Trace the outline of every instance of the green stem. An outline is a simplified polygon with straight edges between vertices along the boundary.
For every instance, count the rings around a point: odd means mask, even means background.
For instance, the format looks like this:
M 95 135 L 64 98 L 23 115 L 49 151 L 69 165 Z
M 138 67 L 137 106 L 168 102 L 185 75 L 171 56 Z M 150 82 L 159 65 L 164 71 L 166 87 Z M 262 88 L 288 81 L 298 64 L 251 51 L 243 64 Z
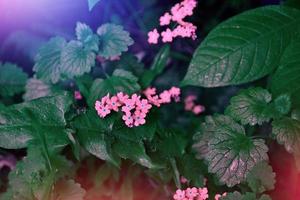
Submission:
M 177 188 L 181 189 L 180 176 L 179 171 L 177 167 L 176 160 L 173 158 L 169 158 L 170 163 L 172 168 L 172 170 L 174 174 L 173 173 L 174 177 L 173 175 L 174 181 L 175 183 Z

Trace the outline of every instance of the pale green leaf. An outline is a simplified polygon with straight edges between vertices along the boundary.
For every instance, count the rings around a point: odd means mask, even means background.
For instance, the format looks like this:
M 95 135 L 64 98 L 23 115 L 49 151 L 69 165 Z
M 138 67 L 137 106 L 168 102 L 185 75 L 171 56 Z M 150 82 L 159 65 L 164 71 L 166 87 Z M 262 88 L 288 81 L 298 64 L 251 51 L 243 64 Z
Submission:
M 92 29 L 87 25 L 83 23 L 79 22 L 77 22 L 76 29 L 76 35 L 78 40 L 82 42 L 84 47 L 89 50 L 98 51 L 99 49 L 98 44 L 99 46 L 99 39 L 97 35 L 93 33 Z

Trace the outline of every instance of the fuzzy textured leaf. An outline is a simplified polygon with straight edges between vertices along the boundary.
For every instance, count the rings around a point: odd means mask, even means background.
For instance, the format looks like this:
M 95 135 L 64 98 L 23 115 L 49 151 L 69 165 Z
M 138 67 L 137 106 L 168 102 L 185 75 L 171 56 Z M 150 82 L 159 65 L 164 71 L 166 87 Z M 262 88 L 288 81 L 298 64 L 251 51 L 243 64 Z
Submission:
M 272 99 L 272 95 L 266 90 L 261 88 L 252 88 L 245 90 L 241 91 L 238 95 L 231 98 L 230 103 L 225 112 L 228 116 L 229 115 L 236 120 L 241 122 L 244 125 L 248 124 L 253 125 L 259 124 L 260 125 L 264 122 L 268 122 L 270 119 L 269 108 L 268 104 L 270 103 Z
M 284 118 L 276 120 L 272 122 L 272 132 L 276 137 L 278 143 L 283 144 L 288 152 L 293 153 L 300 152 L 300 122 L 299 120 L 286 117 L 284 117 Z
M 99 36 L 100 40 L 100 44 L 99 55 L 105 58 L 113 57 L 116 56 L 120 56 L 122 52 L 124 52 L 128 50 L 128 46 L 130 46 L 134 43 L 128 32 L 124 30 L 122 26 L 113 24 L 104 24 L 98 28 L 97 33 Z
M 33 71 L 37 73 L 36 74 L 37 78 L 42 80 L 46 82 L 56 83 L 60 80 L 61 76 L 61 53 L 63 49 L 66 45 L 67 44 L 64 38 L 59 37 L 55 37 L 55 38 L 50 39 L 50 41 L 48 42 L 40 48 L 35 60 L 36 60 L 36 62 L 33 68 Z
M 91 71 L 91 69 L 95 64 L 96 54 L 92 51 L 88 49 L 85 49 L 82 43 L 77 41 L 70 41 L 63 49 L 61 55 L 61 73 L 68 77 L 69 78 L 71 78 L 82 75 Z
M 259 198 L 256 198 L 256 195 L 254 193 L 250 193 L 248 192 L 244 194 L 238 193 L 240 192 L 234 191 L 236 192 L 228 193 L 227 194 L 225 197 L 221 197 L 220 200 L 271 200 L 271 198 L 267 195 L 263 195 Z
M 82 42 L 85 48 L 89 50 L 98 51 L 99 49 L 98 45 L 99 43 L 99 39 L 97 35 L 93 33 L 92 29 L 87 25 L 83 23 L 79 22 L 78 22 L 76 26 L 76 35 L 78 40 Z
M 291 44 L 285 51 L 281 59 L 280 64 L 277 70 L 273 76 L 272 77 L 271 83 L 270 85 L 272 94 L 275 96 L 278 96 L 282 94 L 288 94 L 291 96 L 292 102 L 295 105 L 300 106 L 300 67 L 299 68 L 300 62 L 300 40 L 298 40 L 291 43 Z
M 225 116 L 220 115 L 215 117 L 220 119 L 217 121 L 223 121 L 221 125 L 216 127 L 214 134 L 211 139 L 208 143 L 208 152 L 206 158 L 208 162 L 209 166 L 209 172 L 216 174 L 220 181 L 231 187 L 245 180 L 246 176 L 249 172 L 258 162 L 263 161 L 269 159 L 267 154 L 268 148 L 262 139 L 251 139 L 246 136 L 244 128 L 240 125 L 235 122 L 232 118 Z
M 66 94 L 51 97 L 47 97 L 11 106 L 0 112 L 0 145 L 2 148 L 13 149 L 17 149 L 26 147 L 30 141 L 37 140 L 41 141 L 44 136 L 47 143 L 52 149 L 60 148 L 68 144 L 68 140 L 65 127 L 66 125 L 66 121 L 64 115 L 69 108 L 72 102 L 72 97 Z
M 300 23 L 300 10 L 282 6 L 267 6 L 248 11 L 233 17 L 217 26 L 206 38 L 195 52 L 187 73 L 182 83 L 184 85 L 190 85 L 208 87 L 214 87 L 230 85 L 235 85 L 245 83 L 259 79 L 272 72 L 278 65 L 282 53 L 289 44 L 292 39 L 299 35 Z
M 26 82 L 28 77 L 28 75 L 20 68 L 16 65 L 9 63 L 2 64 L 2 66 L 0 62 L 0 96 L 12 96 L 23 91 L 24 91 Z
M 273 190 L 274 189 L 276 180 L 275 179 L 276 175 L 273 171 L 271 166 L 266 162 L 261 162 L 257 164 L 256 164 L 248 174 L 246 180 L 248 184 L 254 193 L 262 193 L 269 190 Z

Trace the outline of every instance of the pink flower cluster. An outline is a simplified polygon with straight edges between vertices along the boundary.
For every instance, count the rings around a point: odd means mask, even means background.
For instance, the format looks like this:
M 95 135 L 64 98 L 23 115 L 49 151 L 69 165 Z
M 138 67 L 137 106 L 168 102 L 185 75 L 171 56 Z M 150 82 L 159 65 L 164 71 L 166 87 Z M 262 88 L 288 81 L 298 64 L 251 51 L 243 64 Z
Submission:
M 180 190 L 179 188 L 173 196 L 173 199 L 176 200 L 204 200 L 208 199 L 208 189 L 206 187 L 202 188 L 198 188 L 194 187 L 192 188 L 188 188 L 185 190 Z
M 81 91 L 74 91 L 74 96 L 75 100 L 82 100 L 83 98 L 80 92 Z
M 194 39 L 196 39 L 196 31 L 197 27 L 191 23 L 189 22 L 185 22 L 184 19 L 185 17 L 193 15 L 193 11 L 197 4 L 197 0 L 184 0 L 180 3 L 178 3 L 174 5 L 171 9 L 170 13 L 166 12 L 163 16 L 160 17 L 160 25 L 163 26 L 170 25 L 171 21 L 173 21 L 177 23 L 178 24 L 176 28 L 172 30 L 168 27 L 165 31 L 161 32 L 162 42 L 166 43 L 168 42 L 172 42 L 174 38 L 179 37 L 186 37 Z M 148 33 L 148 43 L 153 44 L 157 44 L 160 36 L 156 28 Z
M 195 100 L 198 98 L 194 95 L 190 95 L 186 97 L 184 101 L 185 106 L 185 110 L 187 111 L 191 111 L 195 114 L 197 115 L 204 112 L 205 111 L 205 107 L 201 105 L 196 105 L 195 102 Z
M 224 197 L 228 194 L 226 192 L 221 195 L 222 194 L 216 194 L 215 196 L 215 200 L 221 200 L 221 197 Z
M 100 100 L 95 101 L 95 108 L 98 114 L 101 118 L 105 118 L 108 115 L 113 111 L 118 112 L 120 109 L 123 113 L 122 119 L 128 127 L 138 126 L 142 125 L 146 123 L 145 117 L 149 112 L 153 105 L 158 107 L 162 104 L 170 103 L 173 98 L 176 102 L 180 100 L 180 92 L 181 94 L 180 88 L 174 87 L 170 89 L 164 91 L 158 95 L 156 92 L 156 88 L 148 88 L 143 92 L 146 98 L 142 98 L 140 95 L 134 94 L 130 96 L 121 92 L 117 93 L 117 95 L 110 97 L 109 93 Z

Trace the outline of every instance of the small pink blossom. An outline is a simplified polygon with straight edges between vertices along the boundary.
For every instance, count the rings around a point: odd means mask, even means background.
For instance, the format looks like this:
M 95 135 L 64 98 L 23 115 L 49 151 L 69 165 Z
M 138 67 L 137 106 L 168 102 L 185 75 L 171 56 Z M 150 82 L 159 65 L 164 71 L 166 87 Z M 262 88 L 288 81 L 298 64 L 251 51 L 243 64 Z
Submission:
M 160 17 L 160 24 L 161 26 L 168 25 L 170 24 L 172 17 L 167 11 L 163 16 Z
M 96 101 L 95 106 L 95 108 L 99 116 L 102 118 L 106 117 L 111 112 L 108 105 L 103 106 L 100 101 Z
M 129 112 L 135 108 L 135 101 L 131 99 L 129 99 L 124 102 L 124 106 L 122 107 L 122 111 L 126 113 L 131 113 Z
M 135 122 L 134 120 L 134 125 L 137 126 L 145 124 L 146 120 L 145 121 L 146 114 L 142 112 L 138 111 L 134 113 L 134 118 Z
M 188 111 L 192 111 L 195 105 L 194 102 L 185 102 L 185 110 Z
M 143 92 L 146 97 L 156 95 L 156 88 L 153 88 L 149 87 L 145 90 L 143 91 L 145 92 Z
M 204 112 L 205 111 L 205 107 L 201 105 L 196 105 L 195 107 L 194 105 L 193 112 L 193 113 L 197 115 Z
M 125 100 L 126 102 L 129 98 L 129 96 L 128 95 L 123 93 L 124 92 L 119 92 L 118 94 L 117 92 L 117 97 L 120 103 L 125 103 Z
M 148 35 L 148 43 L 151 44 L 157 44 L 158 42 L 158 40 L 160 36 L 157 30 L 158 29 L 154 29 L 154 30 L 149 32 Z
M 160 102 L 163 103 L 170 103 L 171 101 L 171 93 L 168 91 L 166 90 L 162 92 L 159 96 L 160 98 Z
M 209 195 L 208 197 L 208 190 L 205 186 L 204 188 L 199 188 L 198 191 L 199 193 L 198 200 L 204 200 L 208 199 Z
M 198 197 L 198 192 L 197 188 L 193 187 L 194 188 L 187 188 L 185 192 L 185 194 L 188 199 L 192 199 L 196 197 L 197 195 Z
M 162 36 L 162 40 L 164 43 L 168 42 L 172 42 L 173 40 L 173 31 L 172 33 L 171 29 L 168 28 L 168 30 L 167 28 L 165 32 L 164 30 L 161 34 Z
M 169 91 L 172 97 L 175 98 L 180 96 L 181 92 L 180 88 L 176 87 L 171 87 L 171 89 Z
M 178 189 L 174 195 L 173 198 L 175 200 L 184 200 L 185 198 L 185 191 Z
M 228 194 L 226 192 L 222 194 L 223 195 L 217 194 L 215 196 L 215 200 L 220 200 L 221 197 L 224 197 Z
M 129 127 L 133 127 L 134 120 L 131 114 L 132 113 L 126 113 L 126 114 L 122 116 L 122 118 L 125 122 L 125 124 Z
M 138 109 L 142 111 L 140 112 L 147 113 L 148 113 L 152 106 L 152 105 L 148 103 L 148 100 L 144 99 L 137 101 L 136 104 Z
M 117 96 L 112 96 L 108 101 L 107 103 L 110 109 L 111 109 L 117 112 L 119 109 L 119 108 L 121 105 L 119 101 Z
M 181 176 L 180 178 L 180 182 L 184 184 L 188 182 L 188 181 L 185 177 Z
M 74 98 L 77 100 L 82 100 L 83 98 L 80 92 L 81 91 L 75 91 L 74 94 Z

